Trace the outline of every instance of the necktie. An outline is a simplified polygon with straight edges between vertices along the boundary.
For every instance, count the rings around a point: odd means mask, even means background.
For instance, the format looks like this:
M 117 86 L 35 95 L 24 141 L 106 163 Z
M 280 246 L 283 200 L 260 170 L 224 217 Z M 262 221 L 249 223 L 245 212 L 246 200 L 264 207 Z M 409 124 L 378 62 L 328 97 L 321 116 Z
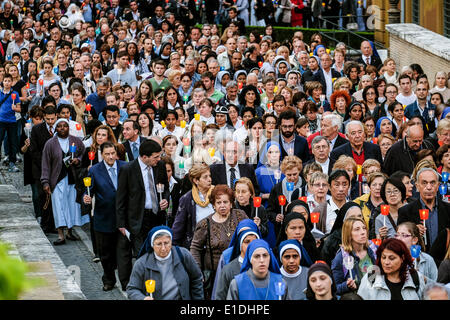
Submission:
M 115 168 L 109 168 L 109 169 L 111 176 L 112 182 L 114 186 L 114 187 L 117 191 L 117 176 L 115 172 Z
M 236 169 L 234 168 L 230 168 L 230 187 L 234 190 L 235 183 L 236 177 L 235 173 Z
M 51 125 L 49 128 L 49 132 L 50 136 L 53 136 L 53 130 Z
M 135 142 L 134 144 L 133 142 L 132 151 L 134 159 L 137 159 L 139 155 L 139 151 L 137 147 L 137 143 Z
M 370 59 L 368 58 L 366 58 L 366 64 L 369 65 L 370 63 Z
M 158 202 L 155 187 L 153 177 L 151 173 L 152 167 L 148 165 L 147 169 L 149 186 L 151 199 L 152 205 L 152 210 L 154 214 L 156 214 L 158 210 Z

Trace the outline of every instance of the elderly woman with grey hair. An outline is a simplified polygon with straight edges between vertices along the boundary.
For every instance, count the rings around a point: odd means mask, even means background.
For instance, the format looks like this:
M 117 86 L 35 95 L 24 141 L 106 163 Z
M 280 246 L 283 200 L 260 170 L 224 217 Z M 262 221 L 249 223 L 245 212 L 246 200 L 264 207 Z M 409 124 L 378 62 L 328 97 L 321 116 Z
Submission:
M 450 296 L 450 291 L 448 287 L 440 283 L 435 282 L 431 282 L 426 285 L 423 290 L 423 300 L 449 300 Z
M 172 232 L 170 228 L 165 226 L 158 226 L 151 229 L 140 251 L 132 272 L 127 288 L 127 292 L 129 299 L 134 300 L 204 300 L 202 275 L 201 270 L 188 250 L 176 246 L 172 246 Z

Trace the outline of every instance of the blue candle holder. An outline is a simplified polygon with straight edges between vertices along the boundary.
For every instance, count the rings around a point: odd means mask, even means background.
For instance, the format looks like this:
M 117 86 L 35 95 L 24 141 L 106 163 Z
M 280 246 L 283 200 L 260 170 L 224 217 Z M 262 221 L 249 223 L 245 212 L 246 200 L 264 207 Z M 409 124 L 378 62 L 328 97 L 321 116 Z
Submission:
M 287 191 L 292 192 L 294 189 L 294 183 L 292 182 L 288 182 L 286 183 Z
M 442 175 L 442 181 L 445 183 L 447 183 L 449 178 L 449 173 L 447 172 L 443 172 Z
M 412 245 L 410 249 L 412 257 L 416 259 L 420 256 L 421 250 L 421 246 L 419 245 Z
M 441 184 L 439 187 L 439 191 L 442 196 L 446 195 L 447 193 L 448 188 L 446 182 L 445 184 Z

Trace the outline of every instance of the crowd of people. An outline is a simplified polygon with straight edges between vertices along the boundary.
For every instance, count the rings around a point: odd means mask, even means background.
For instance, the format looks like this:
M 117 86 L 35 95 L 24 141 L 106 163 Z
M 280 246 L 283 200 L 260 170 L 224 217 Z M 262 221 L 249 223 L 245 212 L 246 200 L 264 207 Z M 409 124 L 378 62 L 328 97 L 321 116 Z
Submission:
M 448 181 L 450 170 L 450 106 L 449 69 L 428 76 L 417 63 L 400 67 L 392 58 L 381 60 L 372 42 L 362 40 L 359 57 L 350 57 L 345 44 L 328 45 L 319 32 L 307 40 L 301 31 L 293 29 L 291 38 L 283 40 L 273 37 L 272 14 L 259 15 L 258 6 L 293 4 L 291 25 L 305 2 L 311 6 L 317 1 L 123 1 L 3 1 L 0 16 L 0 106 L 0 140 L 3 146 L 3 164 L 18 173 L 17 161 L 23 161 L 24 184 L 31 186 L 35 215 L 45 233 L 58 233 L 54 246 L 80 240 L 73 227 L 89 224 L 95 262 L 100 262 L 103 269 L 103 290 L 110 291 L 119 282 L 129 299 L 160 300 L 281 300 L 358 300 L 362 299 L 393 300 L 449 299 L 450 274 L 450 211 Z M 255 11 L 265 22 L 264 35 L 250 30 Z M 334 8 L 329 16 L 338 16 L 342 12 Z

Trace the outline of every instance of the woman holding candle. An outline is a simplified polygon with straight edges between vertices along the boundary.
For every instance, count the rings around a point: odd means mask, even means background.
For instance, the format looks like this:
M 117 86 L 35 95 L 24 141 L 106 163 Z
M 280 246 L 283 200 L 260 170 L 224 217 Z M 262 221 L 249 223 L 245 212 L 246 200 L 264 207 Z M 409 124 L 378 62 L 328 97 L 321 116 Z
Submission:
M 184 248 L 173 246 L 172 241 L 172 231 L 169 227 L 163 226 L 158 226 L 151 229 L 140 251 L 137 259 L 133 267 L 129 282 L 127 286 L 127 294 L 130 300 L 204 300 L 202 280 L 202 273 L 189 251 Z M 146 290 L 146 280 L 153 280 L 154 284 L 153 293 Z
M 368 272 L 368 268 L 376 263 L 376 246 L 368 240 L 368 230 L 365 221 L 360 218 L 349 218 L 344 223 L 342 229 L 342 245 L 332 262 L 331 267 L 333 271 L 333 275 L 336 282 L 337 292 L 340 295 L 357 289 L 363 276 Z
M 420 300 L 422 296 L 422 292 L 425 284 L 423 275 L 415 270 L 413 266 L 413 260 L 409 251 L 405 244 L 401 240 L 395 239 L 386 239 L 381 244 L 377 250 L 377 256 L 376 265 L 380 272 L 374 276 L 367 273 L 361 281 L 357 294 L 365 300 Z
M 244 211 L 237 209 L 233 209 L 234 197 L 233 190 L 226 185 L 217 185 L 209 195 L 209 199 L 214 208 L 214 213 L 208 216 L 197 223 L 191 245 L 190 250 L 196 261 L 203 271 L 211 271 L 211 281 L 214 281 L 214 273 L 217 267 L 221 253 L 228 247 L 233 233 L 236 227 L 240 221 L 248 218 Z M 211 294 L 211 290 L 207 290 L 207 296 Z
M 383 201 L 381 194 L 382 186 L 387 177 L 384 173 L 378 172 L 374 172 L 369 176 L 368 181 L 368 185 L 370 189 L 370 192 L 359 197 L 353 201 L 358 204 L 362 209 L 364 219 L 368 228 L 369 226 L 369 222 L 372 210 L 380 205 Z
M 431 280 L 436 281 L 438 277 L 438 269 L 434 260 L 432 256 L 422 251 L 425 247 L 423 239 L 420 235 L 419 229 L 414 223 L 410 222 L 404 222 L 398 226 L 395 236 L 395 238 L 400 240 L 404 242 L 408 249 L 411 251 L 411 247 L 414 246 L 419 245 L 421 249 L 419 257 L 416 258 L 415 269 L 422 273 L 426 278 Z
M 100 125 L 102 126 L 97 127 L 92 135 L 93 139 L 91 146 L 87 148 L 82 157 L 81 163 L 81 167 L 89 169 L 92 165 L 96 164 L 99 162 L 103 161 L 100 150 L 100 146 L 107 141 L 111 142 L 116 145 L 117 145 L 120 150 L 118 153 L 120 160 L 124 160 L 124 147 L 123 149 L 118 145 L 112 130 L 109 126 L 105 125 Z M 93 152 L 94 156 L 93 160 L 90 160 L 89 155 L 90 152 Z
M 53 72 L 54 62 L 53 64 L 53 59 L 49 58 L 46 58 L 42 59 L 41 67 L 44 71 L 44 73 L 39 77 L 38 81 L 37 92 L 36 94 L 42 97 L 43 97 L 47 94 L 47 90 L 50 84 L 54 82 L 60 81 L 60 78 Z
M 211 176 L 209 166 L 205 164 L 195 164 L 189 171 L 188 177 L 190 182 L 192 183 L 192 189 L 190 190 L 180 198 L 178 210 L 173 226 L 173 240 L 175 244 L 182 246 L 188 249 L 190 248 L 195 229 L 198 222 L 204 218 L 214 213 L 213 205 L 210 202 L 209 196 L 214 188 L 211 184 Z
M 76 113 L 75 121 L 82 124 L 83 131 L 85 134 L 85 125 L 87 121 L 92 120 L 95 115 L 95 109 L 87 107 L 85 99 L 86 97 L 86 92 L 82 84 L 76 83 L 70 87 L 69 92 L 71 96 L 73 105 Z M 86 110 L 90 108 L 90 111 Z
M 382 204 L 378 207 L 374 209 L 371 215 L 369 223 L 369 235 L 372 239 L 376 237 L 382 239 L 395 237 L 398 218 L 398 209 L 406 203 L 406 189 L 404 185 L 400 180 L 393 178 L 388 178 L 383 183 L 381 190 L 381 197 L 384 204 Z
M 236 200 L 235 205 L 236 209 L 240 209 L 244 211 L 249 218 L 253 220 L 258 227 L 261 233 L 261 235 L 264 239 L 268 234 L 267 219 L 267 214 L 264 207 L 261 204 L 261 197 L 256 197 L 253 185 L 250 179 L 246 177 L 241 177 L 235 184 L 235 196 Z
M 51 198 L 55 225 L 58 230 L 58 240 L 54 241 L 54 245 L 61 245 L 65 243 L 65 238 L 72 240 L 79 240 L 79 238 L 72 234 L 72 230 L 73 226 L 81 226 L 89 222 L 89 215 L 85 215 L 81 216 L 80 205 L 76 202 L 77 192 L 75 188 L 75 174 L 74 169 L 80 165 L 82 155 L 85 150 L 83 143 L 80 139 L 69 135 L 69 122 L 65 119 L 61 118 L 55 122 L 56 134 L 46 144 L 43 151 L 41 183 L 42 183 L 44 192 Z M 68 228 L 68 232 L 66 236 L 64 234 L 64 228 Z

